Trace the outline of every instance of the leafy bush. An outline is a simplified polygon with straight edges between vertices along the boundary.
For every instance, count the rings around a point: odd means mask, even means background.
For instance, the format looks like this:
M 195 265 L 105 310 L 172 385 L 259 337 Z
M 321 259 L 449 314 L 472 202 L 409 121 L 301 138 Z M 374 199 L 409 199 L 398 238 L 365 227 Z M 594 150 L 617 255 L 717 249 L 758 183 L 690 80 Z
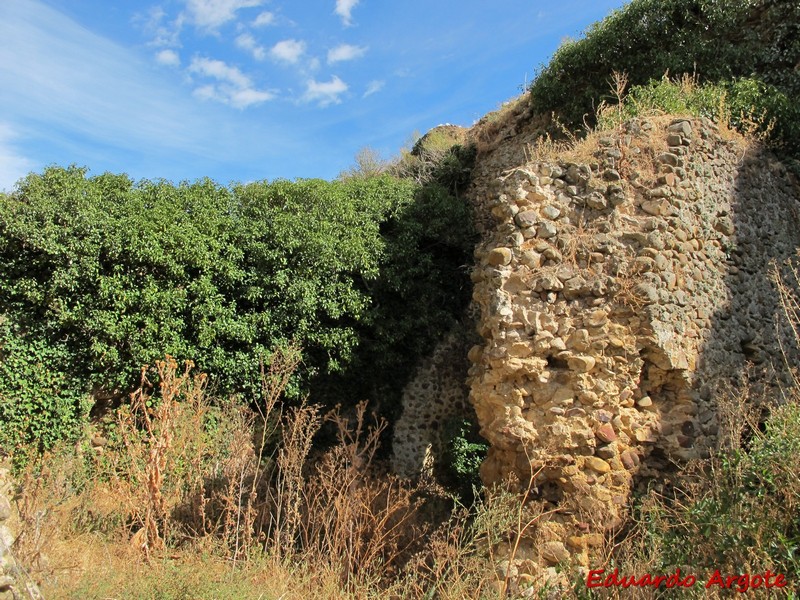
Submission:
M 67 369 L 70 357 L 69 352 L 61 345 L 50 346 L 40 339 L 25 334 L 6 318 L 0 317 L 0 447 L 12 452 L 18 464 L 22 463 L 31 453 L 51 449 L 59 439 L 74 437 L 79 431 L 82 420 L 88 409 L 87 396 L 82 389 L 81 383 L 71 377 Z
M 175 186 L 165 182 L 143 182 L 136 186 L 124 176 L 85 177 L 85 170 L 50 168 L 41 175 L 30 175 L 3 206 L 0 220 L 3 285 L 0 294 L 3 307 L 25 325 L 37 325 L 49 343 L 62 338 L 75 354 L 74 364 L 94 384 L 109 389 L 129 387 L 142 364 L 150 363 L 165 352 L 184 359 L 192 357 L 226 389 L 248 387 L 257 373 L 259 355 L 292 338 L 325 357 L 308 366 L 312 369 L 335 369 L 356 343 L 345 316 L 357 321 L 370 301 L 357 286 L 358 277 L 376 278 L 382 249 L 377 226 L 394 204 L 411 201 L 411 188 L 382 179 L 345 185 L 316 182 L 253 184 L 229 190 L 208 180 Z
M 746 78 L 720 84 L 707 83 L 699 84 L 696 78 L 687 75 L 677 80 L 652 80 L 647 84 L 631 88 L 620 105 L 612 106 L 604 105 L 598 113 L 598 127 L 606 128 L 635 117 L 656 114 L 691 115 L 709 118 L 718 122 L 723 122 L 748 132 L 757 134 L 760 129 L 764 135 L 776 128 L 783 132 L 792 127 L 793 119 L 790 114 L 794 109 L 786 96 L 775 88 L 754 79 Z
M 443 425 L 442 432 L 442 437 L 446 445 L 444 457 L 439 466 L 443 472 L 440 476 L 445 483 L 465 499 L 470 499 L 475 490 L 482 488 L 479 469 L 487 454 L 489 446 L 479 435 L 476 423 L 463 419 L 453 419 Z
M 286 392 L 296 397 L 313 383 L 323 396 L 317 399 L 353 403 L 367 394 L 374 398 L 379 380 L 392 388 L 403 387 L 398 380 L 433 343 L 468 298 L 465 264 L 471 248 L 468 207 L 434 183 L 421 189 L 416 184 L 387 175 L 330 182 L 315 180 L 260 182 L 223 188 L 209 179 L 175 185 L 164 181 L 133 182 L 125 175 L 88 176 L 85 169 L 50 167 L 40 174 L 30 174 L 0 205 L 0 308 L 18 328 L 10 332 L 11 344 L 30 344 L 31 352 L 54 353 L 64 378 L 60 393 L 81 393 L 90 390 L 121 394 L 131 389 L 141 368 L 167 353 L 181 360 L 192 359 L 219 392 L 253 393 L 259 389 L 259 366 L 275 348 L 296 344 L 303 348 L 303 368 Z M 355 389 L 335 389 L 334 380 L 362 386 Z
M 675 82 L 663 77 L 660 81 L 652 80 L 646 85 L 632 87 L 620 105 L 605 107 L 601 110 L 598 119 L 598 126 L 604 128 L 615 125 L 634 117 L 656 114 L 669 114 L 678 115 L 687 114 L 715 119 L 719 119 L 726 92 L 719 86 L 707 84 L 699 86 L 694 78 L 685 77 Z
M 774 410 L 764 425 L 765 432 L 757 432 L 749 447 L 735 449 L 696 468 L 684 482 L 674 501 L 666 501 L 663 496 L 647 495 L 637 510 L 637 525 L 627 537 L 618 558 L 629 562 L 619 567 L 626 572 L 669 572 L 679 565 L 691 565 L 700 578 L 702 573 L 712 574 L 716 568 L 725 573 L 763 573 L 765 569 L 783 574 L 790 583 L 800 577 L 800 521 L 797 516 L 800 505 L 800 462 L 800 405 L 795 400 Z
M 357 327 L 359 343 L 346 370 L 342 373 L 318 378 L 315 387 L 317 402 L 323 398 L 351 405 L 354 398 L 369 398 L 378 401 L 377 410 L 391 422 L 399 416 L 401 392 L 421 356 L 427 355 L 461 315 L 471 298 L 469 269 L 475 238 L 470 207 L 460 196 L 468 184 L 475 155 L 474 148 L 452 145 L 441 153 L 425 155 L 421 161 L 411 155 L 406 155 L 407 161 L 395 166 L 394 171 L 406 181 L 417 181 L 413 201 L 398 204 L 393 216 L 380 224 L 380 233 L 385 244 L 379 277 L 364 283 L 372 300 L 361 323 Z
M 611 72 L 625 72 L 633 86 L 644 86 L 668 73 L 671 78 L 691 74 L 703 82 L 728 86 L 732 96 L 738 96 L 731 105 L 733 109 L 755 107 L 757 113 L 766 112 L 765 124 L 775 118 L 774 140 L 792 154 L 800 154 L 800 110 L 787 100 L 800 94 L 800 72 L 795 68 L 800 52 L 800 4 L 778 0 L 634 0 L 590 28 L 583 39 L 567 42 L 557 50 L 549 64 L 541 68 L 530 89 L 535 111 L 547 114 L 554 112 L 568 125 L 579 128 L 585 121 L 592 125 L 596 110 L 602 101 L 615 101 L 608 93 Z M 751 83 L 740 84 L 741 78 Z

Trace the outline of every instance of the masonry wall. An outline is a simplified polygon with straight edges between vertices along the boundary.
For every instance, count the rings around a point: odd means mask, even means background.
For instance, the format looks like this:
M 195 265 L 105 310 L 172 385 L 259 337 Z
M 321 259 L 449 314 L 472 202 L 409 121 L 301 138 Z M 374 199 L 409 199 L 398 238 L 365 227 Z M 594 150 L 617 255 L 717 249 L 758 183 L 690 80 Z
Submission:
M 437 346 L 431 356 L 420 364 L 415 374 L 403 391 L 402 400 L 403 411 L 394 428 L 393 436 L 392 471 L 403 477 L 435 476 L 436 462 L 445 452 L 445 441 L 442 437 L 443 430 L 452 419 L 475 418 L 468 404 L 469 390 L 466 383 L 466 377 L 469 365 L 467 354 L 476 337 L 470 324 L 458 324 Z
M 13 549 L 15 538 L 15 529 L 19 534 L 19 527 L 12 527 L 15 515 L 12 502 L 14 487 L 10 464 L 4 460 L 0 460 L 0 600 L 42 600 L 42 596 L 35 582 L 30 577 L 26 569 L 14 558 Z
M 551 511 L 515 556 L 522 571 L 571 559 L 588 565 L 591 549 L 603 543 L 603 534 L 623 521 L 636 481 L 664 473 L 692 459 L 708 456 L 725 424 L 716 405 L 724 390 L 743 381 L 768 387 L 788 381 L 787 364 L 797 364 L 797 352 L 770 273 L 800 248 L 797 193 L 782 164 L 708 121 L 661 118 L 633 122 L 585 142 L 583 157 L 528 160 L 513 138 L 478 170 L 472 194 L 484 238 L 475 251 L 474 300 L 480 307 L 479 343 L 469 351 L 468 394 L 491 450 L 481 472 L 486 484 L 517 480 L 522 491 L 534 475 L 532 492 Z

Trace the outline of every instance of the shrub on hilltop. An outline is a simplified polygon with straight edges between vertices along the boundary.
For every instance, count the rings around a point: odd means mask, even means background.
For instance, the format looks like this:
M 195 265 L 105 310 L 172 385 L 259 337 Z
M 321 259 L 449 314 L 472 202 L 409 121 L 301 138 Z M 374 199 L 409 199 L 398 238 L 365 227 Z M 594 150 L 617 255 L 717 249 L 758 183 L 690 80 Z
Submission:
M 659 81 L 666 73 L 673 79 L 689 73 L 701 82 L 724 85 L 735 107 L 747 103 L 746 110 L 756 113 L 764 127 L 771 127 L 772 142 L 794 156 L 800 155 L 800 108 L 792 101 L 800 92 L 800 3 L 777 0 L 634 0 L 590 27 L 582 39 L 565 43 L 556 52 L 549 63 L 541 68 L 530 89 L 535 112 L 557 115 L 568 126 L 593 125 L 596 112 L 602 101 L 617 101 L 609 93 L 609 81 L 613 72 L 626 73 L 632 86 L 645 86 L 652 80 Z

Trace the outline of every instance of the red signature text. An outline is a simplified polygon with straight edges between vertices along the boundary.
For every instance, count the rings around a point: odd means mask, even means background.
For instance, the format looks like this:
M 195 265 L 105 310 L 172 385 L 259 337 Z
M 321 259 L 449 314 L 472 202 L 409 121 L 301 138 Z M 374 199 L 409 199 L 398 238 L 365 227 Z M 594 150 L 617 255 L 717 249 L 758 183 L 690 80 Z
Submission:
M 679 569 L 668 575 L 655 575 L 651 574 L 635 575 L 621 575 L 618 569 L 608 573 L 602 569 L 588 571 L 586 582 L 588 588 L 602 588 L 621 587 L 686 588 L 693 587 L 697 582 L 697 577 L 691 574 L 683 575 Z M 714 588 L 734 590 L 743 593 L 751 589 L 761 589 L 782 588 L 788 586 L 784 575 L 767 570 L 763 573 L 752 574 L 723 575 L 719 570 L 715 570 L 704 585 L 706 589 Z

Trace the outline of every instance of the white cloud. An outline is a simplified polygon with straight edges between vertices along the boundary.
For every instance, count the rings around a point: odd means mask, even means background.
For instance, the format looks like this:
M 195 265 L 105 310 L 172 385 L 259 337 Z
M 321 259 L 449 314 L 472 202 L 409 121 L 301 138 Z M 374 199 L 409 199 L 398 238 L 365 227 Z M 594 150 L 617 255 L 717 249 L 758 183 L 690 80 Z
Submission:
M 367 49 L 366 47 L 361 47 L 348 44 L 342 44 L 329 50 L 327 56 L 328 63 L 331 64 L 342 61 L 347 61 L 362 57 L 366 53 Z
M 297 63 L 300 58 L 304 53 L 306 48 L 305 42 L 290 39 L 281 41 L 275 44 L 269 53 L 276 60 L 289 63 Z
M 253 76 L 256 87 L 240 88 L 192 72 L 193 86 L 170 70 L 155 67 L 154 54 L 164 48 L 152 48 L 144 58 L 138 50 L 98 34 L 40 0 L 0 0 L 0 120 L 11 129 L 0 141 L 0 188 L 13 186 L 17 179 L 48 164 L 76 164 L 89 166 L 93 172 L 126 172 L 134 178 L 167 178 L 177 181 L 209 175 L 223 182 L 232 177 L 251 179 L 320 175 L 317 161 L 310 159 L 306 144 L 315 142 L 312 134 L 292 128 L 285 112 L 292 108 L 289 104 L 278 106 L 254 119 L 247 111 L 233 110 L 231 106 L 253 106 L 274 92 Z M 212 100 L 219 89 L 219 101 L 200 102 L 192 93 L 193 88 L 208 84 Z M 179 51 L 185 68 L 191 63 L 191 55 Z
M 360 0 L 336 0 L 336 4 L 335 13 L 341 17 L 344 24 L 348 26 L 352 24 L 352 18 L 351 14 L 354 7 L 358 4 Z
M 249 106 L 259 104 L 271 100 L 275 97 L 275 93 L 265 90 L 258 90 L 251 88 L 247 88 L 245 89 L 235 90 L 230 95 L 230 102 L 234 107 L 241 108 L 245 108 Z
M 372 80 L 368 85 L 363 97 L 367 97 L 380 91 L 385 85 L 385 81 L 381 80 Z
M 180 46 L 180 33 L 183 26 L 184 18 L 182 15 L 170 22 L 166 19 L 167 14 L 160 6 L 150 7 L 146 15 L 136 15 L 134 21 L 141 24 L 142 29 L 151 39 L 148 45 L 158 47 L 176 47 Z
M 194 58 L 188 70 L 206 77 L 216 79 L 219 83 L 202 85 L 194 90 L 195 96 L 205 100 L 215 100 L 241 109 L 273 99 L 276 95 L 271 91 L 255 89 L 251 79 L 235 67 L 227 65 L 224 61 L 205 58 Z
M 260 13 L 252 23 L 254 27 L 261 27 L 270 25 L 274 23 L 275 19 L 274 14 L 268 11 L 265 11 Z
M 262 0 L 186 0 L 186 5 L 189 15 L 194 23 L 199 27 L 209 29 L 215 29 L 227 22 L 236 19 L 236 12 L 244 8 L 256 7 L 262 5 Z
M 0 191 L 11 191 L 18 180 L 25 176 L 35 168 L 33 162 L 19 154 L 13 145 L 13 140 L 18 137 L 13 130 L 10 125 L 0 122 Z
M 258 90 L 251 88 L 245 88 L 241 89 L 231 88 L 225 89 L 224 86 L 210 85 L 206 85 L 198 87 L 193 91 L 194 95 L 202 100 L 212 100 L 232 105 L 237 108 L 245 108 L 251 105 L 262 103 L 270 100 L 274 98 L 274 93 L 267 91 Z
M 0 40 L 0 88 L 6 92 L 0 95 L 0 115 L 19 130 L 24 126 L 27 145 L 37 144 L 37 154 L 45 164 L 56 159 L 58 150 L 70 147 L 70 161 L 106 160 L 108 152 L 87 158 L 89 142 L 105 144 L 109 147 L 130 149 L 148 146 L 153 149 L 179 149 L 200 154 L 197 149 L 203 136 L 204 116 L 162 75 L 154 74 L 152 68 L 131 51 L 92 32 L 42 2 L 34 0 L 16 0 L 12 2 L 0 2 Z
M 156 54 L 156 61 L 160 64 L 167 66 L 176 67 L 180 65 L 180 58 L 178 54 L 173 50 L 166 49 L 161 51 Z
M 303 99 L 308 102 L 316 102 L 321 106 L 326 106 L 330 104 L 337 104 L 341 102 L 340 95 L 348 90 L 348 85 L 337 76 L 333 76 L 329 82 L 318 82 L 313 79 L 309 80 L 307 84 L 307 89 Z
M 249 51 L 256 60 L 262 60 L 266 57 L 266 52 L 264 48 L 258 44 L 254 37 L 249 33 L 243 33 L 236 38 L 235 43 L 240 48 Z
M 220 80 L 234 85 L 238 87 L 249 87 L 251 83 L 250 79 L 246 76 L 236 67 L 232 67 L 220 60 L 204 58 L 194 58 L 189 68 L 189 72 L 194 72 Z
M 192 93 L 197 97 L 203 100 L 216 100 L 224 103 L 224 98 L 218 94 L 217 89 L 215 85 L 206 85 L 196 88 Z

